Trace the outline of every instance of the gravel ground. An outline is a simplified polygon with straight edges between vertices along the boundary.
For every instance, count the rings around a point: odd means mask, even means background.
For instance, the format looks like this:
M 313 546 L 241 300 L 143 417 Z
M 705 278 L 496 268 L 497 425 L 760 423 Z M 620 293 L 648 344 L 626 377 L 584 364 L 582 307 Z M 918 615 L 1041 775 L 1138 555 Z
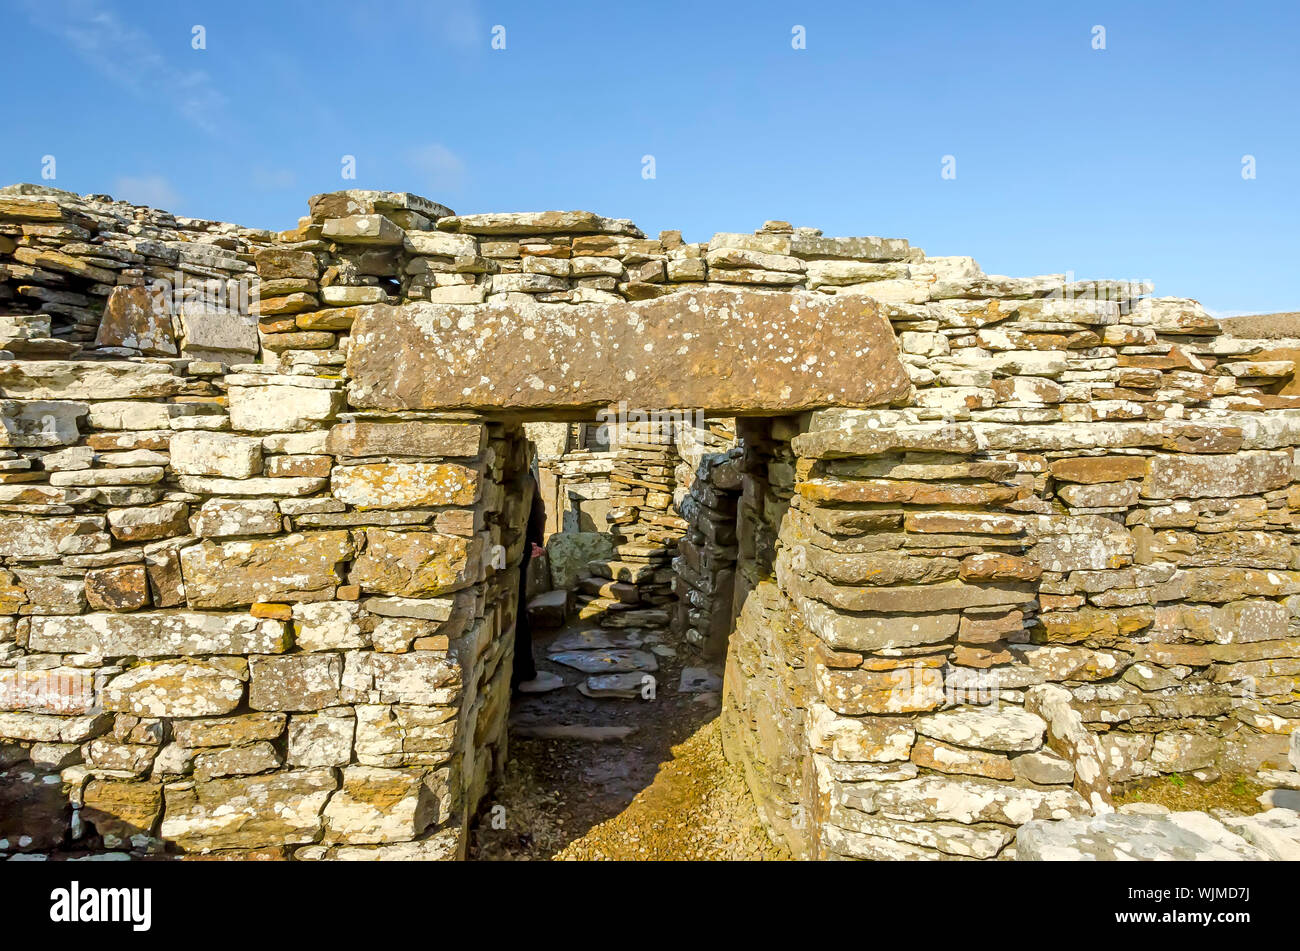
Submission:
M 512 730 L 505 780 L 484 803 L 471 836 L 469 858 L 480 860 L 768 860 L 788 858 L 766 837 L 741 775 L 725 759 L 721 749 L 717 694 L 677 693 L 681 667 L 695 662 L 688 656 L 661 658 L 657 696 L 653 701 L 586 698 L 577 691 L 580 674 L 545 660 L 546 638 L 539 638 L 534 651 L 539 668 L 563 674 L 569 686 L 548 695 L 517 698 L 512 711 Z M 552 724 L 635 727 L 635 732 L 623 740 L 603 741 L 541 739 L 516 733 L 525 727 Z

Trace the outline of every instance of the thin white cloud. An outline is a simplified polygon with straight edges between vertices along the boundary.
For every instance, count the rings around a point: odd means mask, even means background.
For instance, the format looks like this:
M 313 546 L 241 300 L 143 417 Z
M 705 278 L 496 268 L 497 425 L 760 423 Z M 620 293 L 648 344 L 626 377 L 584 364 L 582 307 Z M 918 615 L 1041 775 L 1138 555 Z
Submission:
M 421 188 L 452 192 L 459 191 L 463 186 L 466 175 L 466 167 L 462 159 L 441 143 L 430 143 L 408 149 L 403 156 L 407 164 L 421 176 Z
M 145 100 L 168 105 L 188 122 L 206 132 L 216 134 L 226 128 L 226 99 L 196 60 L 205 53 L 191 49 L 188 34 L 176 37 L 177 57 L 166 57 L 147 35 L 129 25 L 104 0 L 23 0 L 31 22 L 61 38 L 88 64 L 116 85 Z M 184 56 L 195 56 L 196 62 L 182 65 L 175 61 Z
M 294 188 L 298 180 L 295 172 L 289 169 L 259 165 L 252 170 L 251 177 L 252 184 L 257 188 L 265 190 L 282 190 Z
M 383 7 L 385 16 L 377 16 L 371 6 L 358 5 L 347 30 L 352 37 L 363 36 L 381 42 L 391 38 L 392 23 L 401 23 L 404 34 L 419 35 L 438 47 L 449 47 L 457 51 L 488 50 L 492 35 L 480 15 L 478 0 L 387 0 Z
M 138 177 L 122 176 L 115 180 L 113 188 L 113 197 L 138 205 L 143 205 L 174 212 L 181 203 L 182 197 L 165 177 L 155 175 Z

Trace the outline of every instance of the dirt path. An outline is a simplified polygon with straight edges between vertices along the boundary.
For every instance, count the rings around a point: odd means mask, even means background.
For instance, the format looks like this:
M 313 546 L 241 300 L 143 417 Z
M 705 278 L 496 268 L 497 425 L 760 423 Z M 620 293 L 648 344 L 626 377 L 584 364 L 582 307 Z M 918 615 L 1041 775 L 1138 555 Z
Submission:
M 661 649 L 653 700 L 596 699 L 583 696 L 575 686 L 586 678 L 574 670 L 548 661 L 545 648 L 554 639 L 584 627 L 573 624 L 549 636 L 538 636 L 534 652 L 540 668 L 564 675 L 567 686 L 550 694 L 518 698 L 513 708 L 506 780 L 485 803 L 471 835 L 470 858 L 480 860 L 780 859 L 785 857 L 767 838 L 740 775 L 723 758 L 717 717 L 718 693 L 678 693 L 681 667 L 695 662 L 680 649 L 671 658 Z M 526 734 L 555 725 L 635 728 L 627 738 L 601 741 L 545 738 Z

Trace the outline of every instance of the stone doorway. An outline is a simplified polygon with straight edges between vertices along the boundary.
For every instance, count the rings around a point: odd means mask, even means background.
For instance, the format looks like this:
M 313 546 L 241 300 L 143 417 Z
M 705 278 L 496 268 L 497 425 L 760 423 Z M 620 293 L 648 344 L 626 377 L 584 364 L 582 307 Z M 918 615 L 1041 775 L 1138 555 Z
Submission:
M 734 418 L 708 418 L 697 412 L 630 410 L 625 403 L 584 422 L 523 423 L 547 511 L 545 554 L 531 562 L 527 582 L 533 654 L 538 670 L 561 678 L 564 686 L 544 694 L 516 694 L 510 708 L 508 761 L 495 789 L 484 802 L 471 841 L 471 855 L 478 858 L 635 857 L 642 848 L 677 857 L 765 858 L 772 849 L 743 788 L 743 779 L 722 757 L 718 719 L 726 643 L 733 622 L 740 471 L 745 455 Z M 647 823 L 660 825 L 662 835 L 634 846 L 625 829 Z M 713 818 L 703 823 L 681 824 L 683 796 Z

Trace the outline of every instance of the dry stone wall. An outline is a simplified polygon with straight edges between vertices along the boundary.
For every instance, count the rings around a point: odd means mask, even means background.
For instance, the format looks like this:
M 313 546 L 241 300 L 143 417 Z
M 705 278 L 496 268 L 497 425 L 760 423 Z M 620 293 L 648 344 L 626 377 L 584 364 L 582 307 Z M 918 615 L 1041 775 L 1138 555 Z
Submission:
M 1144 284 L 985 276 L 970 258 L 936 258 L 893 238 L 833 238 L 780 222 L 696 245 L 581 211 L 458 216 L 418 195 L 354 191 L 316 196 L 296 229 L 274 235 L 20 185 L 0 192 L 0 711 L 0 853 L 11 856 L 109 851 L 299 858 L 454 857 L 504 758 L 529 419 L 581 419 L 622 398 L 636 409 L 736 412 L 736 448 L 630 440 L 608 462 L 616 545 L 587 592 L 623 624 L 666 626 L 727 659 L 722 726 L 729 757 L 744 772 L 771 832 L 801 857 L 1005 859 L 1020 823 L 1107 811 L 1112 785 L 1164 772 L 1281 770 L 1300 705 L 1300 566 L 1293 553 L 1300 410 L 1290 394 L 1300 341 L 1230 338 L 1192 301 L 1152 297 Z
M 1295 535 L 1297 415 L 1293 398 L 1275 392 L 1295 369 L 1291 361 L 1259 357 L 1277 342 L 1226 339 L 1192 302 L 1048 298 L 1046 282 L 1003 282 L 977 292 L 1015 295 L 889 307 L 918 390 L 911 408 L 814 412 L 774 431 L 791 437 L 747 494 L 779 509 L 778 483 L 790 492 L 789 510 L 749 523 L 778 529 L 774 583 L 742 611 L 733 639 L 724 722 L 732 757 L 744 760 L 770 825 L 798 854 L 873 859 L 1011 857 L 1014 828 L 1028 819 L 1064 818 L 1109 810 L 1112 784 L 1160 774 L 1241 775 L 1287 786 L 1286 747 L 1299 713 Z

